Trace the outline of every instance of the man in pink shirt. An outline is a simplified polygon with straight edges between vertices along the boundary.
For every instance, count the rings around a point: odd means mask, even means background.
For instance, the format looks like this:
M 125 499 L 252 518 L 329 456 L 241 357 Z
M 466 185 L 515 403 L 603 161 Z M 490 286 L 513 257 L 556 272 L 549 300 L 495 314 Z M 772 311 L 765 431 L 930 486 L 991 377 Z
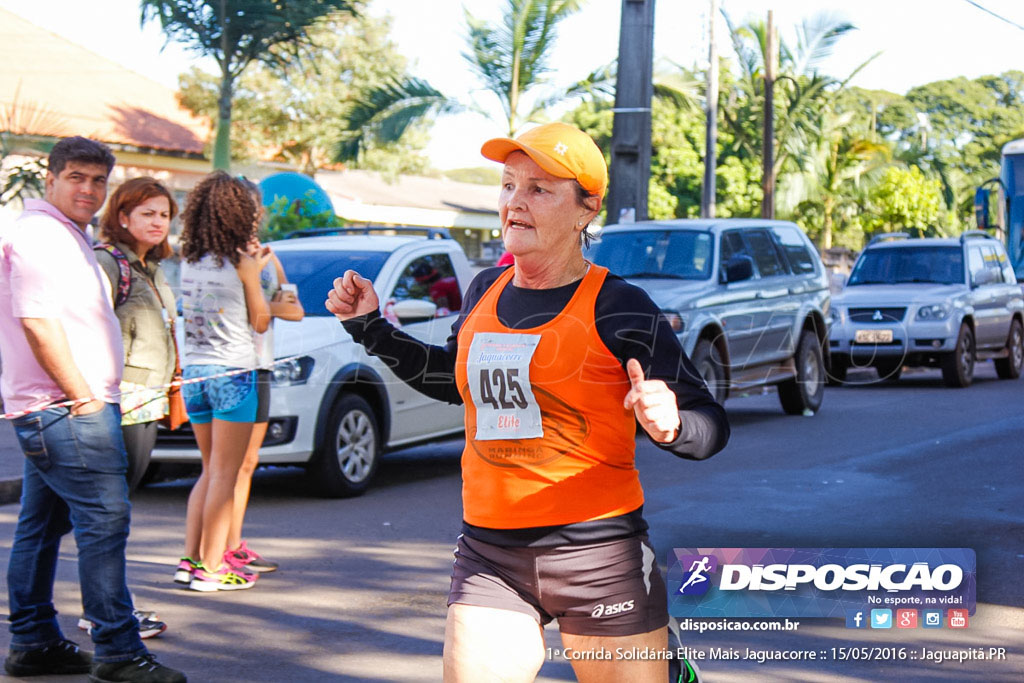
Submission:
M 185 682 L 185 675 L 157 663 L 142 644 L 126 583 L 125 547 L 129 529 L 130 509 L 117 393 L 123 360 L 120 326 L 109 302 L 109 287 L 83 230 L 105 201 L 108 176 L 116 161 L 107 146 L 76 136 L 56 143 L 49 157 L 45 201 L 29 200 L 20 219 L 0 236 L 0 355 L 5 360 L 0 388 L 8 411 L 34 410 L 12 422 L 25 457 L 21 507 L 8 567 L 11 643 L 4 669 L 13 676 L 89 673 L 92 681 Z M 51 596 L 61 537 L 73 530 L 78 548 L 80 585 L 85 615 L 93 622 L 94 657 L 63 637 Z M 78 402 L 69 407 L 46 407 L 70 399 Z

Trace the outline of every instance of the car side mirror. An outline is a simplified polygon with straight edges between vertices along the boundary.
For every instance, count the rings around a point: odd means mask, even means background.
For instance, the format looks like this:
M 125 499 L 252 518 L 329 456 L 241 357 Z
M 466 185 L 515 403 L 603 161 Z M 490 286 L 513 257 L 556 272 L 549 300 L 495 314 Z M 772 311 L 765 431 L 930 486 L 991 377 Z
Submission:
M 407 299 L 393 304 L 392 310 L 396 317 L 404 324 L 431 320 L 436 316 L 437 306 L 433 302 L 417 299 Z
M 753 260 L 749 256 L 739 255 L 733 257 L 726 262 L 723 283 L 729 283 L 742 281 L 753 277 Z
M 977 229 L 982 230 L 987 230 L 990 226 L 989 213 L 990 193 L 989 189 L 978 187 L 975 192 L 974 205 Z
M 997 282 L 998 274 L 994 269 L 986 268 L 974 274 L 972 285 L 974 287 L 979 287 Z

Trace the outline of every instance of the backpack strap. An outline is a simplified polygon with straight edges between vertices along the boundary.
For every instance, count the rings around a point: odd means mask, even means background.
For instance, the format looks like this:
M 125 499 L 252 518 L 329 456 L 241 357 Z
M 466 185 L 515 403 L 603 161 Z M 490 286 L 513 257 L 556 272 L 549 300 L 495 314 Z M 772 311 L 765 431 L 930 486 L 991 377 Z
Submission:
M 118 307 L 125 303 L 130 296 L 131 288 L 131 270 L 130 263 L 126 255 L 114 245 L 105 243 L 94 246 L 94 251 L 104 251 L 110 254 L 118 265 L 119 275 L 115 296 L 114 308 Z

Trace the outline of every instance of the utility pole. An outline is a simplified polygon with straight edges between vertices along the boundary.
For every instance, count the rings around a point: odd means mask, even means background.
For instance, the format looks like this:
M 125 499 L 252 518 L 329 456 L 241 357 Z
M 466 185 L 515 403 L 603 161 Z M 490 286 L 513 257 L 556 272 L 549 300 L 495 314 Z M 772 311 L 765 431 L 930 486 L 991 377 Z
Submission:
M 607 224 L 645 220 L 648 216 L 648 190 L 651 156 L 651 103 L 653 95 L 653 48 L 655 0 L 622 0 L 616 92 L 611 150 L 610 185 L 607 204 Z
M 709 55 L 706 90 L 706 131 L 704 177 L 702 189 L 701 216 L 705 218 L 713 218 L 715 214 L 716 186 L 716 172 L 717 160 L 716 153 L 717 129 L 718 79 L 718 62 L 714 31 L 714 26 L 718 10 L 718 0 L 710 0 L 710 7 L 708 25 Z
M 763 176 L 762 181 L 763 197 L 761 217 L 771 219 L 775 218 L 774 136 L 774 111 L 773 92 L 778 64 L 778 53 L 777 36 L 773 20 L 773 11 L 769 9 L 767 17 L 767 25 L 765 67 L 765 96 L 762 152 L 763 162 Z

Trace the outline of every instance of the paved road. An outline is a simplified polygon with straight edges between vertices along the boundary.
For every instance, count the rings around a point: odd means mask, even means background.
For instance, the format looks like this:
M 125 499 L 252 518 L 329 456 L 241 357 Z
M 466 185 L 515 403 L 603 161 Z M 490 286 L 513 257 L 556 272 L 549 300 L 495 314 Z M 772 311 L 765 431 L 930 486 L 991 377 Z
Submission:
M 960 391 L 943 388 L 937 371 L 914 374 L 896 384 L 829 389 L 823 410 L 814 418 L 784 417 L 773 394 L 736 398 L 727 404 L 735 435 L 726 451 L 706 463 L 681 462 L 643 443 L 638 455 L 654 542 L 663 563 L 675 546 L 823 546 L 974 547 L 978 554 L 978 611 L 966 632 L 932 631 L 852 632 L 833 622 L 813 626 L 805 619 L 797 633 L 684 634 L 692 648 L 820 649 L 853 645 L 902 645 L 917 648 L 1007 647 L 1009 660 L 936 664 L 921 662 L 790 662 L 712 661 L 703 666 L 709 682 L 933 680 L 1019 681 L 1024 674 L 1024 474 L 1019 458 L 1024 454 L 1024 382 L 999 382 L 987 363 L 975 387 Z M 180 548 L 187 480 L 150 486 L 137 497 L 129 555 L 129 576 L 140 606 L 159 610 L 172 628 L 150 644 L 161 658 L 188 671 L 192 681 L 439 681 L 444 607 L 453 542 L 458 532 L 460 440 L 387 455 L 376 486 L 359 500 L 333 501 L 308 496 L 301 476 L 287 469 L 258 473 L 247 533 L 255 547 L 284 565 L 250 591 L 204 596 L 179 590 L 169 580 Z M 72 634 L 79 604 L 73 543 L 67 542 L 58 578 L 57 603 L 65 629 Z M 0 561 L 6 563 L 17 507 L 0 506 Z M 539 681 L 572 681 L 570 665 L 556 660 L 545 663 Z M 546 631 L 549 646 L 558 647 L 557 631 Z

